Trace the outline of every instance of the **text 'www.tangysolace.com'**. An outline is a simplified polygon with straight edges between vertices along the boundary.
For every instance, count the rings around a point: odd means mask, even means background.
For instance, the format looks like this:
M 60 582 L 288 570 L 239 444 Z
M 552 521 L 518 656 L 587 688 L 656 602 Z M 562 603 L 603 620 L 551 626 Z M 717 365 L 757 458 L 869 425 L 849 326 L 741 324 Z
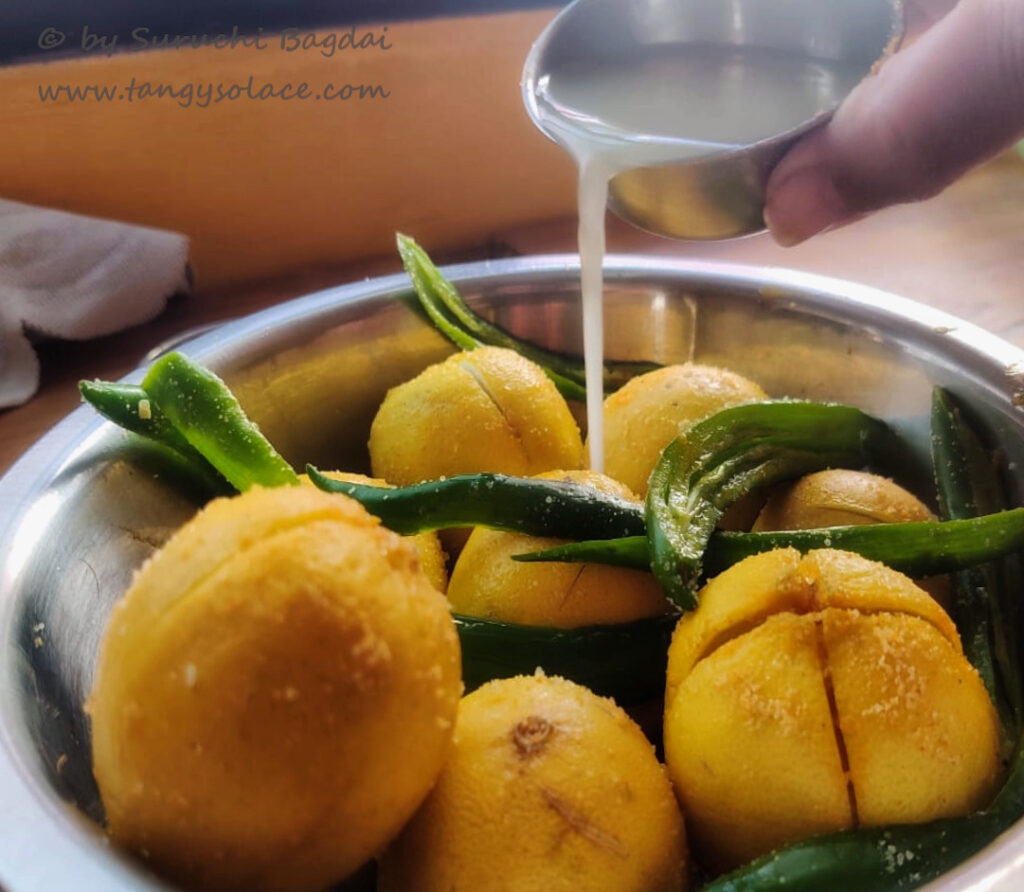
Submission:
M 392 92 L 381 84 L 338 84 L 331 82 L 314 85 L 305 81 L 277 83 L 269 81 L 257 81 L 253 75 L 245 81 L 237 83 L 207 82 L 161 83 L 132 78 L 122 83 L 106 84 L 41 84 L 37 86 L 40 103 L 127 103 L 158 100 L 174 102 L 185 108 L 193 107 L 204 108 L 223 103 L 244 100 L 277 101 L 316 101 L 339 102 L 388 99 Z

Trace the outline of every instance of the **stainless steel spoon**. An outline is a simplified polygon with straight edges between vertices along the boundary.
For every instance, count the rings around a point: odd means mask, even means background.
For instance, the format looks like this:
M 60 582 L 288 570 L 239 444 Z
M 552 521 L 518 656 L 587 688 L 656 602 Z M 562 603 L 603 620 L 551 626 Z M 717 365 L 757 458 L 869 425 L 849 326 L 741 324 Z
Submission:
M 550 23 L 529 52 L 522 79 L 523 98 L 530 116 L 549 137 L 565 144 L 550 107 L 544 105 L 544 93 L 562 70 L 611 66 L 621 58 L 685 48 L 726 55 L 748 50 L 842 66 L 856 75 L 850 83 L 856 83 L 898 46 L 903 34 L 903 0 L 575 0 Z M 656 163 L 626 169 L 611 178 L 609 203 L 613 210 L 628 221 L 657 234 L 678 238 L 715 239 L 748 234 L 763 229 L 764 187 L 772 168 L 799 137 L 826 121 L 850 89 L 836 89 L 812 116 L 795 124 L 786 120 L 778 132 L 743 145 L 733 145 L 686 159 L 684 151 L 673 157 L 669 139 Z M 707 115 L 730 114 L 709 98 Z M 660 137 L 639 135 L 648 147 Z M 722 77 L 736 75 L 726 64 Z M 757 82 L 752 79 L 750 89 L 756 96 Z M 585 117 L 573 114 L 577 126 Z

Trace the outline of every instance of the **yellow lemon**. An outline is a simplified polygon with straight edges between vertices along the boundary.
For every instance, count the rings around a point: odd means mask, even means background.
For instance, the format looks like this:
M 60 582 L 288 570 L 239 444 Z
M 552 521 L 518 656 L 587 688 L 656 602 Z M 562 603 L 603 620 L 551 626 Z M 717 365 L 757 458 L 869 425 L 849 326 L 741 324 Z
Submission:
M 582 463 L 582 441 L 569 407 L 540 367 L 508 349 L 487 347 L 450 356 L 446 361 L 429 367 L 417 377 L 390 390 L 375 416 L 370 432 L 369 447 L 373 474 L 397 486 L 466 473 L 495 472 L 526 476 L 558 468 L 579 468 Z
M 511 556 L 560 545 L 563 541 L 477 527 L 470 536 L 453 569 L 447 596 L 454 612 L 521 624 L 560 627 L 626 622 L 667 612 L 671 607 L 653 576 L 647 572 L 603 565 L 550 562 L 531 563 L 514 561 Z M 539 478 L 567 480 L 630 500 L 637 499 L 624 485 L 593 471 L 540 473 Z
M 448 581 L 447 558 L 437 532 L 429 531 L 408 536 L 408 540 L 414 547 L 418 553 L 422 569 L 435 588 L 442 592 L 446 592 Z M 391 486 L 387 481 L 358 473 L 337 471 L 328 471 L 323 474 L 334 480 L 380 487 Z M 305 482 L 310 482 L 308 477 L 304 475 L 300 478 Z
M 754 531 L 798 530 L 850 525 L 914 522 L 934 520 L 934 515 L 920 500 L 890 479 L 868 472 L 844 469 L 829 469 L 807 475 L 795 481 L 776 488 L 765 502 L 752 527 Z M 943 605 L 950 604 L 950 592 L 948 576 L 935 576 L 917 582 Z
M 749 557 L 709 582 L 701 594 L 699 608 L 679 621 L 669 652 L 664 740 L 667 765 L 687 816 L 695 847 L 712 870 L 728 869 L 779 846 L 819 833 L 859 826 L 921 822 L 970 812 L 986 804 L 1000 776 L 998 719 L 979 676 L 964 657 L 955 628 L 939 605 L 905 576 L 853 554 L 830 549 L 801 554 L 787 549 Z
M 934 520 L 933 514 L 920 500 L 891 480 L 869 472 L 841 469 L 830 469 L 810 474 L 776 489 L 767 500 L 752 528 L 756 531 L 808 529 L 837 526 Z
M 476 892 L 480 890 L 624 892 L 678 892 L 686 887 L 685 829 L 671 786 L 646 737 L 616 704 L 566 680 L 538 675 L 492 681 L 465 697 L 459 707 L 452 753 L 427 801 L 380 861 L 379 892 Z
M 415 810 L 435 780 L 447 754 L 461 687 L 458 639 L 444 597 L 426 580 L 413 547 L 382 527 L 355 502 L 305 485 L 250 492 L 210 503 L 143 567 L 110 618 L 88 707 L 92 723 L 93 765 L 113 840 L 143 854 L 168 875 L 198 889 L 317 890 L 344 877 L 386 844 Z
M 685 429 L 708 415 L 730 406 L 767 398 L 758 385 L 735 373 L 721 368 L 688 363 L 665 367 L 636 377 L 605 400 L 603 411 L 605 443 L 605 473 L 624 483 L 641 497 L 646 496 L 649 476 L 664 448 Z

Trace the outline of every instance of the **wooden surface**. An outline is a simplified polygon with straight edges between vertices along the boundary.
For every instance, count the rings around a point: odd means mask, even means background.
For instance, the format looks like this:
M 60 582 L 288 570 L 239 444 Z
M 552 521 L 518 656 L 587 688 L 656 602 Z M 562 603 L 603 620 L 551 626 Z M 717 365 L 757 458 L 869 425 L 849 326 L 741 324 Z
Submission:
M 974 322 L 1024 348 L 1024 158 L 1009 153 L 978 170 L 930 202 L 895 208 L 792 249 L 779 249 L 764 236 L 718 244 L 685 244 L 659 240 L 612 221 L 609 237 L 609 250 L 710 258 L 782 266 L 828 274 L 879 287 L 940 308 Z M 323 287 L 400 269 L 396 257 L 387 257 L 332 267 L 307 267 L 285 276 L 244 284 L 202 288 L 189 297 L 175 299 L 163 315 L 147 325 L 100 340 L 73 344 L 52 342 L 37 345 L 43 369 L 40 393 L 24 406 L 0 412 L 0 470 L 4 470 L 47 429 L 79 403 L 75 382 L 81 378 L 115 378 L 134 368 L 150 348 L 169 337 L 199 325 L 232 318 Z M 513 253 L 542 253 L 574 250 L 574 221 L 565 219 L 545 224 L 482 233 L 479 241 L 456 252 L 437 253 L 441 261 L 466 260 Z
M 356 33 L 387 44 L 333 52 L 320 48 L 296 49 L 281 38 L 261 37 L 261 45 L 115 52 L 0 68 L 0 197 L 177 231 L 190 237 L 194 265 L 207 285 L 280 275 L 302 265 L 348 262 L 390 251 L 396 225 L 446 247 L 470 244 L 484 225 L 507 226 L 569 212 L 574 200 L 573 164 L 558 147 L 538 134 L 523 106 L 519 83 L 524 57 L 555 9 L 360 25 Z M 306 83 L 313 94 L 307 99 L 257 98 L 263 88 Z M 380 86 L 387 95 L 327 100 L 326 87 Z M 120 94 L 109 99 L 78 93 L 77 102 L 65 91 L 115 88 Z M 174 96 L 142 96 L 139 87 L 176 90 Z M 42 101 L 40 91 L 66 88 L 55 101 Z M 247 89 L 235 99 L 215 100 L 215 95 L 234 96 L 230 88 Z M 223 95 L 199 91 L 229 88 Z

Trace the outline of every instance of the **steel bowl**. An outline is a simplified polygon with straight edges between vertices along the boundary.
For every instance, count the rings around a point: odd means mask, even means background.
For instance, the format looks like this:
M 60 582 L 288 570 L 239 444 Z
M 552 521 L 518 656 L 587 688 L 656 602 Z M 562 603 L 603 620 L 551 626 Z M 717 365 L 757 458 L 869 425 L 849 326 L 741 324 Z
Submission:
M 78 890 L 148 890 L 169 888 L 141 863 L 109 847 L 101 830 L 102 808 L 91 771 L 89 723 L 82 706 L 91 685 L 97 645 L 109 611 L 138 565 L 197 508 L 198 498 L 146 445 L 82 408 L 69 415 L 25 454 L 0 482 L 0 886 L 10 892 Z M 816 276 L 765 268 L 613 257 L 606 262 L 607 349 L 611 357 L 720 363 L 756 380 L 771 394 L 850 402 L 891 421 L 925 460 L 930 392 L 934 384 L 946 386 L 971 406 L 978 424 L 1000 446 L 1011 469 L 1024 461 L 1024 353 L 964 321 L 886 293 Z M 410 299 L 405 276 L 393 276 L 320 292 L 219 327 L 184 344 L 186 352 L 220 372 L 287 459 L 330 467 L 365 468 L 368 426 L 386 390 L 451 352 L 452 347 L 426 323 Z M 447 270 L 472 305 L 521 336 L 570 352 L 580 349 L 579 270 L 576 257 L 544 257 L 465 265 Z M 1011 890 L 1024 887 L 1024 823 L 929 888 Z M 1013 498 L 1020 502 L 1023 477 L 1012 474 Z

